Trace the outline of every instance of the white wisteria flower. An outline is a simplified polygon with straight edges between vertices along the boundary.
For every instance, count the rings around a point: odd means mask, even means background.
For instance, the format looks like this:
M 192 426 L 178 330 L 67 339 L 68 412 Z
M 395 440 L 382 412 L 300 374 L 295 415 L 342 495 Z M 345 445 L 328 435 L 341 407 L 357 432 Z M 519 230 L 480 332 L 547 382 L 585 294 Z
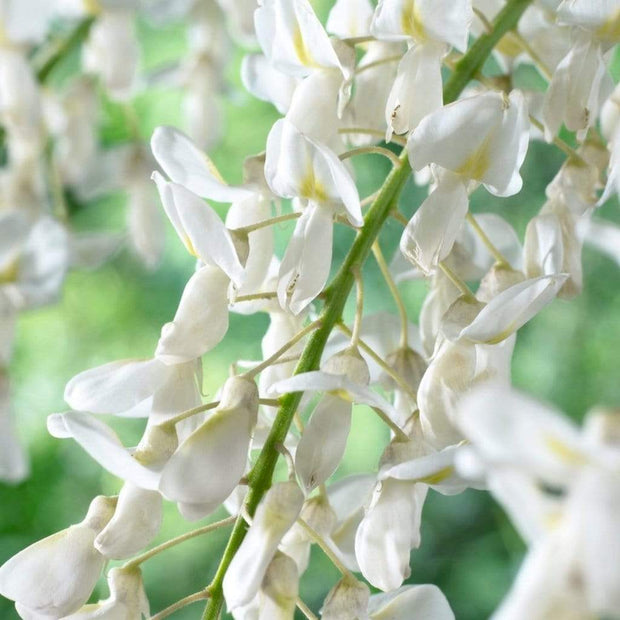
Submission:
M 98 496 L 93 500 L 83 521 L 37 542 L 18 553 L 0 567 L 0 594 L 15 601 L 22 617 L 41 617 L 59 618 L 73 613 L 85 603 L 91 594 L 104 566 L 105 558 L 93 546 L 94 539 L 110 520 L 116 503 L 114 499 Z
M 303 210 L 281 263 L 278 286 L 278 297 L 283 308 L 288 308 L 297 315 L 317 296 L 324 286 L 331 266 L 333 227 L 334 216 L 343 213 L 352 225 L 358 227 L 363 224 L 359 196 L 354 182 L 344 165 L 331 150 L 301 133 L 291 122 L 281 119 L 274 124 L 267 139 L 265 167 L 265 178 L 274 193 L 282 197 L 299 199 Z
M 304 499 L 303 494 L 295 482 L 279 482 L 269 489 L 257 509 L 248 532 L 227 570 L 223 583 L 224 594 L 228 608 L 232 611 L 239 607 L 247 604 L 256 596 L 270 564 L 276 553 L 278 545 L 286 532 L 292 527 L 300 513 Z

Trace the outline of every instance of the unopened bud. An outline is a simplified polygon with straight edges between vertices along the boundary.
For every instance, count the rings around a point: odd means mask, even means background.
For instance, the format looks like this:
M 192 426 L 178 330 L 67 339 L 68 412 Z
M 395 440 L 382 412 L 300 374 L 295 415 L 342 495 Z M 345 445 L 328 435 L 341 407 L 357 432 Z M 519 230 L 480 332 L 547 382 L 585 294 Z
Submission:
M 355 383 L 362 385 L 368 385 L 370 381 L 370 375 L 367 363 L 355 346 L 349 346 L 326 360 L 322 367 L 322 371 L 332 374 L 344 375 Z
M 321 496 L 316 496 L 309 499 L 305 502 L 301 512 L 301 518 L 313 528 L 317 532 L 322 536 L 327 536 L 331 534 L 337 522 L 337 516 L 327 500 Z
M 487 303 L 499 294 L 508 288 L 525 280 L 524 274 L 520 271 L 515 270 L 508 266 L 502 265 L 495 263 L 481 280 L 476 296 L 479 301 Z
M 274 617 L 277 613 L 281 614 L 288 612 L 291 618 L 294 613 L 299 587 L 299 577 L 296 563 L 290 556 L 278 551 L 269 565 L 265 574 L 261 587 L 262 594 L 270 600 L 263 603 L 262 608 L 275 606 L 277 610 L 272 610 L 272 615 L 266 615 L 265 609 L 261 609 L 261 617 L 270 618 Z
M 450 340 L 456 340 L 464 328 L 471 324 L 486 304 L 476 299 L 460 296 L 450 306 L 443 315 L 441 322 L 441 329 L 446 338 Z
M 427 367 L 426 362 L 422 356 L 414 350 L 409 347 L 401 347 L 387 356 L 386 361 L 396 374 L 403 378 L 410 387 L 412 391 L 417 392 L 422 377 Z M 392 377 L 384 371 L 380 378 L 380 382 L 385 389 L 394 389 L 397 385 Z
M 322 620 L 362 620 L 368 617 L 368 605 L 370 597 L 370 590 L 366 584 L 351 577 L 344 577 L 331 589 L 325 599 L 321 615 Z

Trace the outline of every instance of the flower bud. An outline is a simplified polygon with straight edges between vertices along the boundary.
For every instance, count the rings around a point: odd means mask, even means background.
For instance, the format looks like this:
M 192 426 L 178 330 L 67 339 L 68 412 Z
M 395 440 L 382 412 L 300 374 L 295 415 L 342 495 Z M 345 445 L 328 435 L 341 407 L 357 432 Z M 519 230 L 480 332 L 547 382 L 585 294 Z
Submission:
M 325 599 L 321 614 L 322 620 L 363 620 L 368 617 L 367 610 L 370 597 L 370 590 L 366 584 L 345 575 L 330 591 Z
M 496 296 L 511 286 L 522 282 L 525 278 L 523 272 L 495 263 L 482 279 L 479 287 L 476 293 L 476 297 L 479 301 L 487 303 Z
M 386 357 L 386 362 L 394 371 L 398 375 L 404 379 L 410 387 L 413 392 L 417 392 L 422 377 L 427 367 L 425 360 L 418 352 L 409 347 L 401 347 Z M 380 378 L 380 382 L 385 389 L 398 389 L 397 385 L 392 377 L 383 371 Z
M 370 381 L 370 375 L 367 363 L 359 352 L 358 347 L 351 346 L 338 352 L 325 361 L 322 366 L 322 370 L 327 373 L 344 375 L 352 381 L 361 385 L 368 385 Z
M 472 323 L 486 304 L 478 300 L 460 295 L 449 307 L 444 314 L 441 321 L 441 328 L 445 337 L 451 340 L 457 340 L 462 330 Z
M 299 587 L 299 577 L 296 562 L 286 554 L 277 551 L 267 569 L 261 585 L 260 608 L 258 620 L 289 620 L 294 616 Z

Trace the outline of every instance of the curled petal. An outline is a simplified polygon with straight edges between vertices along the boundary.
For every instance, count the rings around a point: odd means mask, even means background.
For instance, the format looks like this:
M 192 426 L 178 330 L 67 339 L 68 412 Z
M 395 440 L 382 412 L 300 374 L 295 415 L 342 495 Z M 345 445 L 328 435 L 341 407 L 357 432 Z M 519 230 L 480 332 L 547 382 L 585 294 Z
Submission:
M 333 226 L 333 215 L 330 210 L 317 205 L 310 205 L 298 220 L 293 234 L 281 263 L 277 290 L 280 303 L 283 308 L 290 308 L 291 312 L 296 315 L 303 311 L 308 305 L 321 292 L 328 278 L 331 265 Z
M 512 334 L 532 318 L 554 299 L 567 278 L 567 274 L 558 274 L 547 276 L 543 276 L 516 284 L 506 289 L 495 297 L 480 311 L 472 322 L 460 332 L 459 338 L 476 343 L 497 344 Z
M 204 152 L 195 145 L 190 138 L 175 128 L 164 126 L 156 128 L 151 139 L 151 148 L 155 158 L 168 177 L 175 183 L 182 185 L 195 194 L 199 196 L 220 202 L 229 202 L 246 197 L 250 194 L 250 190 L 242 187 L 231 187 L 226 184 L 213 164 Z
M 87 370 L 73 377 L 66 385 L 64 396 L 65 401 L 75 410 L 103 414 L 122 414 L 129 411 L 153 395 L 159 386 L 165 381 L 169 371 L 165 364 L 155 358 L 147 360 L 125 360 L 113 362 Z
M 194 273 L 186 285 L 173 321 L 164 325 L 156 351 L 156 357 L 166 364 L 178 364 L 190 361 L 200 357 L 219 343 L 227 332 L 229 323 L 227 291 L 229 284 L 229 277 L 218 267 L 205 266 Z
M 59 438 L 72 438 L 96 461 L 105 469 L 114 475 L 124 480 L 129 481 L 141 488 L 149 490 L 158 490 L 160 473 L 139 463 L 122 444 L 116 433 L 100 420 L 88 414 L 72 411 L 62 414 L 54 414 L 48 417 L 48 430 L 52 436 Z
M 408 224 L 401 238 L 400 247 L 404 255 L 427 274 L 436 268 L 438 263 L 448 256 L 463 225 L 469 206 L 468 194 L 465 187 L 458 177 L 449 174 L 441 180 L 436 188 L 418 209 Z
M 295 464 L 297 472 L 305 488 L 308 493 L 321 484 L 335 471 L 343 457 L 351 423 L 351 403 L 338 397 L 325 394 L 313 412 L 310 421 L 306 426 L 298 445 L 295 456 Z

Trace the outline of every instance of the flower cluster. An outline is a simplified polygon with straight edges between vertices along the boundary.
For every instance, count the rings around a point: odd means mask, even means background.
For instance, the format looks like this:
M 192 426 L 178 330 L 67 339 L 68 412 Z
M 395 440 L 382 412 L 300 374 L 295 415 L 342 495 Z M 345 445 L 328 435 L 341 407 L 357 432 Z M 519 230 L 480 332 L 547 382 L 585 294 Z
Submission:
M 258 98 L 271 102 L 282 116 L 270 129 L 264 152 L 246 159 L 243 184 L 228 184 L 203 151 L 205 128 L 219 125 L 200 82 L 221 64 L 222 47 L 215 3 L 193 8 L 204 21 L 188 71 L 188 107 L 203 116 L 187 135 L 171 127 L 158 127 L 151 139 L 151 153 L 160 170 L 145 176 L 146 155 L 135 183 L 153 182 L 168 220 L 196 264 L 171 321 L 163 325 L 151 359 L 114 361 L 80 373 L 68 382 L 64 395 L 70 410 L 47 418 L 52 436 L 73 440 L 121 483 L 118 497 L 96 497 L 83 521 L 23 550 L 0 567 L 0 593 L 14 601 L 22 618 L 141 618 L 149 613 L 139 565 L 176 541 L 144 551 L 160 532 L 163 500 L 174 502 L 188 522 L 208 517 L 223 505 L 232 517 L 189 533 L 183 539 L 235 523 L 229 544 L 212 584 L 156 615 L 161 619 L 188 603 L 207 600 L 205 619 L 218 618 L 224 603 L 235 619 L 292 619 L 297 607 L 309 618 L 317 617 L 299 597 L 299 581 L 308 567 L 311 545 L 318 545 L 343 575 L 326 595 L 320 613 L 324 619 L 453 619 L 451 606 L 436 585 L 408 583 L 411 551 L 420 546 L 423 508 L 429 490 L 452 496 L 469 488 L 488 489 L 503 506 L 530 547 L 518 578 L 495 619 L 620 617 L 617 510 L 620 505 L 619 417 L 608 411 L 591 413 L 581 434 L 566 419 L 510 389 L 511 359 L 518 330 L 557 298 L 574 298 L 582 287 L 581 252 L 585 240 L 618 258 L 617 228 L 593 215 L 600 204 L 620 189 L 620 102 L 608 69 L 613 48 L 620 40 L 620 9 L 615 2 L 584 0 L 381 0 L 375 8 L 368 0 L 336 0 L 324 27 L 307 0 L 223 3 L 248 42 L 255 40 L 260 49 L 244 57 L 241 70 L 244 86 Z M 529 223 L 523 242 L 502 216 L 470 213 L 470 195 L 479 190 L 501 198 L 516 195 L 524 184 L 520 172 L 531 140 L 548 140 L 568 154 L 546 191 L 547 201 Z M 229 329 L 229 312 L 268 314 L 270 323 L 262 341 L 262 359 L 233 370 L 214 400 L 202 402 L 203 356 L 219 345 Z M 84 49 L 85 68 L 98 72 L 112 94 L 121 96 L 132 84 L 126 14 L 103 10 Z M 356 405 L 371 407 L 391 431 L 375 472 L 338 477 Z M 372 252 L 400 315 L 364 313 L 363 264 Z M 393 168 L 377 193 L 361 199 L 349 157 L 363 154 L 386 156 Z M 144 432 L 137 447 L 126 447 L 100 414 L 144 418 Z M 416 325 L 399 293 L 397 281 L 425 278 L 429 289 Z M 398 196 L 411 170 L 429 194 L 408 220 L 399 209 Z M 404 225 L 399 250 L 390 265 L 384 258 L 378 236 L 388 216 Z M 357 236 L 330 284 L 334 226 L 353 228 Z M 107 560 L 126 560 L 107 574 L 111 597 L 92 606 L 86 603 Z M 525 64 L 549 81 L 545 93 L 520 87 L 516 68 Z M 275 224 L 295 221 L 282 256 L 275 252 Z M 344 304 L 355 288 L 357 304 L 352 322 L 343 321 Z M 492 53 L 500 74 L 489 73 L 482 63 Z M 224 222 L 209 202 L 229 204 Z M 285 461 L 289 475 L 273 477 L 278 459 Z M 139 223 L 135 228 L 150 244 L 154 235 Z M 122 56 L 122 71 L 102 50 Z M 200 46 L 215 45 L 215 57 Z
M 0 427 L 2 435 L 0 458 L 0 480 L 17 483 L 28 474 L 28 462 L 16 439 L 10 412 L 8 368 L 11 359 L 16 317 L 22 311 L 54 302 L 59 296 L 68 269 L 94 269 L 127 244 L 146 268 L 154 268 L 161 262 L 166 232 L 150 176 L 156 163 L 143 141 L 133 102 L 136 95 L 163 79 L 139 72 L 140 50 L 135 21 L 142 17 L 157 26 L 187 19 L 188 52 L 164 77 L 170 86 L 183 89 L 186 125 L 203 147 L 212 146 L 219 138 L 220 121 L 216 120 L 229 36 L 223 27 L 225 16 L 238 25 L 234 35 L 246 41 L 251 34 L 242 20 L 244 13 L 235 5 L 194 2 L 170 3 L 167 12 L 149 2 L 57 0 L 42 3 L 35 0 L 9 0 L 0 6 L 0 281 Z M 98 197 L 120 188 L 127 194 L 127 233 L 104 231 L 77 232 L 71 217 L 77 203 L 81 207 L 93 205 Z M 115 105 L 126 117 L 128 140 L 104 146 L 99 134 L 103 105 Z M 54 71 L 82 41 L 79 73 L 65 80 L 56 79 Z

